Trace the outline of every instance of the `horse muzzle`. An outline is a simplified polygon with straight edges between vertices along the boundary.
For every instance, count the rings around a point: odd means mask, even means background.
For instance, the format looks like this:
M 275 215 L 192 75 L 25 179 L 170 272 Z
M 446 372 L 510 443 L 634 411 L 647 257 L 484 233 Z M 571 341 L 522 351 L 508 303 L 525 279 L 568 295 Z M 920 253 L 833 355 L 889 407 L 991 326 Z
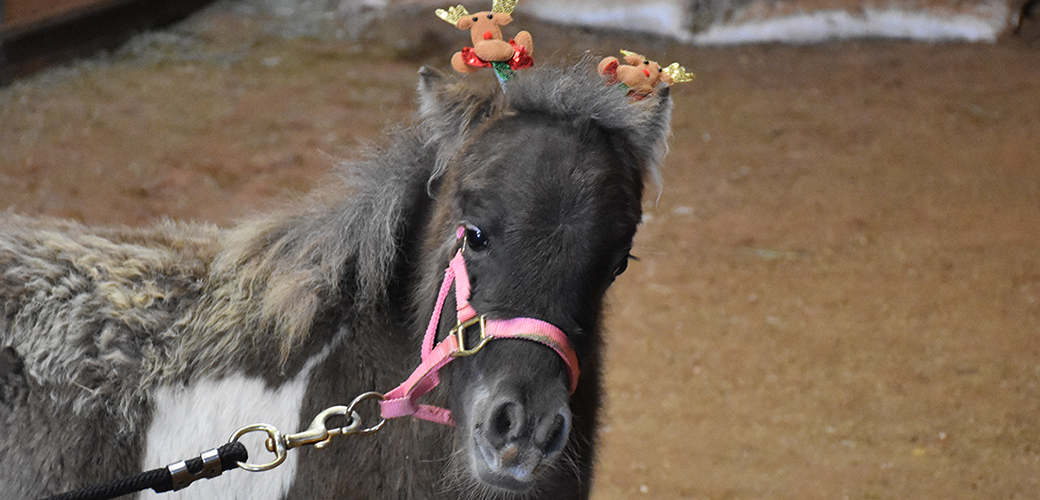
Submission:
M 572 415 L 567 403 L 567 392 L 563 390 L 551 390 L 534 392 L 502 380 L 489 398 L 475 398 L 468 413 L 472 439 L 470 452 L 475 473 L 482 482 L 510 491 L 521 492 L 530 489 L 544 470 L 551 468 L 564 450 L 570 435 Z

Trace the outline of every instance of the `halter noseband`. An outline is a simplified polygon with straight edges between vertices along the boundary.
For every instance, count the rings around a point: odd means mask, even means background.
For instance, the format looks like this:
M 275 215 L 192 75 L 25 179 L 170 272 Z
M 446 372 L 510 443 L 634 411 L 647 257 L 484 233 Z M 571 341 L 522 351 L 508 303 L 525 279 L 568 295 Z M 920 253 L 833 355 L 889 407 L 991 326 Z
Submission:
M 564 360 L 569 372 L 569 389 L 572 394 L 576 388 L 579 375 L 577 358 L 562 330 L 547 322 L 531 318 L 489 319 L 484 315 L 479 315 L 469 302 L 470 283 L 463 255 L 465 229 L 461 226 L 457 232 L 457 240 L 462 243 L 446 270 L 434 310 L 424 337 L 421 354 L 421 362 L 405 382 L 384 395 L 380 404 L 383 418 L 410 416 L 447 425 L 454 425 L 450 411 L 444 408 L 421 404 L 416 401 L 440 384 L 439 370 L 456 358 L 476 354 L 492 339 L 523 339 L 538 342 L 551 348 Z M 445 339 L 434 345 L 443 305 L 454 282 L 457 308 L 457 324 Z M 465 340 L 466 330 L 479 326 L 480 336 L 476 345 L 467 346 Z

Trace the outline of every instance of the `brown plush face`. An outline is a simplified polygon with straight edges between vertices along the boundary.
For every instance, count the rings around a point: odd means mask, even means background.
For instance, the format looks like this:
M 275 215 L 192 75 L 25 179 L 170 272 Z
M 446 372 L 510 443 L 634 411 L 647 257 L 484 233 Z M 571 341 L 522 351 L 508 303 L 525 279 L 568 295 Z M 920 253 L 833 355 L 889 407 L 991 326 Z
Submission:
M 670 75 L 663 71 L 662 67 L 656 62 L 645 59 L 637 55 L 627 55 L 624 60 L 631 66 L 619 66 L 617 72 L 617 76 L 620 81 L 632 88 L 641 87 L 649 87 L 651 90 L 659 81 L 663 81 L 669 84 L 673 83 Z
M 456 25 L 459 29 L 469 29 L 471 33 L 471 39 L 474 46 L 481 42 L 488 40 L 503 40 L 503 35 L 500 27 L 510 23 L 512 19 L 511 15 L 506 13 L 493 13 L 489 11 L 484 11 L 475 13 L 463 18 L 459 19 Z

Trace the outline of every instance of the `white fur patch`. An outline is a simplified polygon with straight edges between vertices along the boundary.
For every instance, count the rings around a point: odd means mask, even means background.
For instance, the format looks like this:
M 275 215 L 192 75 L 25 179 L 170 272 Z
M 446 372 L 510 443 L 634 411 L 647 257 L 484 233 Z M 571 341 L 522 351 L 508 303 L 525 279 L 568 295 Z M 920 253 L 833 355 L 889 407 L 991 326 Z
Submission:
M 238 428 L 255 423 L 271 424 L 284 434 L 301 431 L 300 413 L 311 370 L 328 355 L 330 348 L 326 347 L 324 351 L 310 360 L 296 377 L 275 389 L 268 388 L 262 379 L 236 374 L 218 380 L 204 379 L 188 387 L 160 387 L 153 395 L 155 407 L 154 419 L 147 432 L 145 457 L 142 466 L 145 471 L 199 456 L 202 452 L 224 445 Z M 291 487 L 297 464 L 297 451 L 290 450 L 284 463 L 270 471 L 255 473 L 239 469 L 230 470 L 213 479 L 201 479 L 180 491 L 157 494 L 150 490 L 143 492 L 140 498 L 169 500 L 210 499 L 274 500 L 283 498 Z M 241 438 L 249 452 L 249 463 L 269 463 L 275 457 L 263 447 L 264 433 L 251 433 Z

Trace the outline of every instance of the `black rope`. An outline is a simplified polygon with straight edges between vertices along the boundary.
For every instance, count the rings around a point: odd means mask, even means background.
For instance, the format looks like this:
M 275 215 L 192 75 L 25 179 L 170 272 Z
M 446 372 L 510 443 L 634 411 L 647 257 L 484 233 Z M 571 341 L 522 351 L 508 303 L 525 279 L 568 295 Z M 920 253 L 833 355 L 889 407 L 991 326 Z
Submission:
M 155 469 L 105 484 L 90 487 L 49 497 L 43 500 L 108 500 L 151 488 L 157 493 L 167 492 L 174 489 L 174 478 L 171 469 L 174 465 Z M 233 441 L 217 449 L 221 472 L 236 468 L 240 462 L 246 462 L 248 458 L 248 453 L 244 445 L 237 441 Z M 189 473 L 196 475 L 204 470 L 204 459 L 200 456 L 185 461 Z

